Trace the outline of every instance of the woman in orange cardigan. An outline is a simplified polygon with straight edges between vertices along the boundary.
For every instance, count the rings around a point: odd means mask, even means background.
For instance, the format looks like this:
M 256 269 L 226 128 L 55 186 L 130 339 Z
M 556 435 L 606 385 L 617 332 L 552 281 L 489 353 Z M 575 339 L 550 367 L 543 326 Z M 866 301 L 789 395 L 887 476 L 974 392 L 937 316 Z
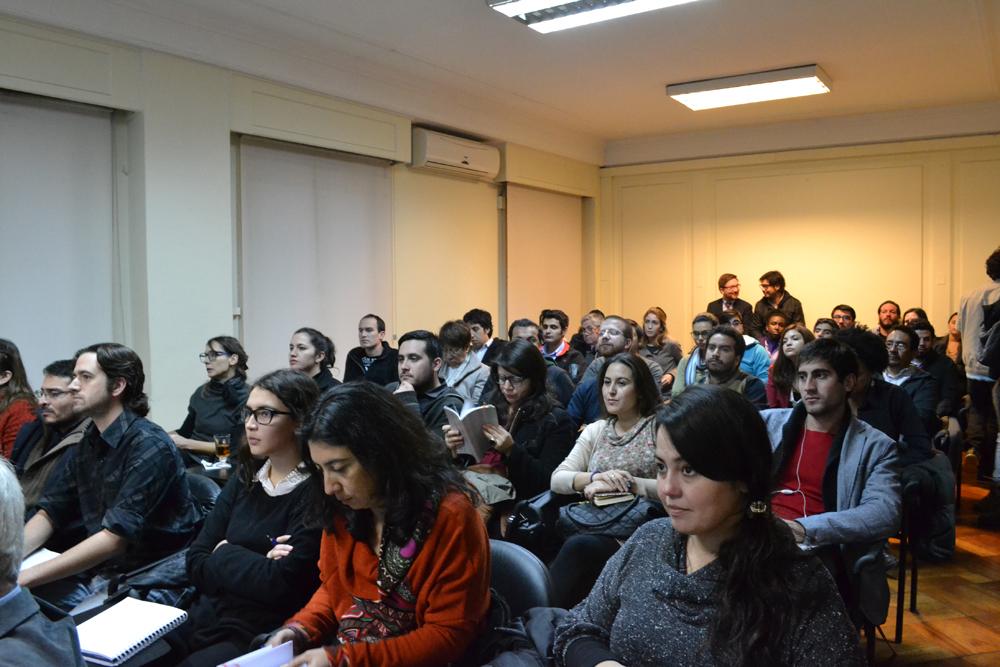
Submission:
M 489 546 L 485 528 L 456 469 L 452 465 L 443 446 L 428 435 L 422 421 L 391 394 L 370 382 L 341 384 L 324 396 L 300 431 L 321 474 L 314 476 L 324 529 L 319 560 L 321 585 L 307 605 L 269 639 L 272 646 L 293 640 L 296 657 L 289 665 L 315 667 L 408 666 L 441 666 L 460 659 L 483 628 L 489 605 Z

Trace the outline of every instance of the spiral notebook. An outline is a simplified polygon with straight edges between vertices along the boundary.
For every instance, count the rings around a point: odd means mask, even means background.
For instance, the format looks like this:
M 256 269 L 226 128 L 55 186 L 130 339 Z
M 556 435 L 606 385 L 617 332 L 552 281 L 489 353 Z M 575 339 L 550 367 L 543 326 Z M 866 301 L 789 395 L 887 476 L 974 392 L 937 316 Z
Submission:
M 188 612 L 165 605 L 126 597 L 115 605 L 79 625 L 77 629 L 82 654 L 85 660 L 92 663 L 114 667 L 121 664 L 171 630 L 186 621 Z

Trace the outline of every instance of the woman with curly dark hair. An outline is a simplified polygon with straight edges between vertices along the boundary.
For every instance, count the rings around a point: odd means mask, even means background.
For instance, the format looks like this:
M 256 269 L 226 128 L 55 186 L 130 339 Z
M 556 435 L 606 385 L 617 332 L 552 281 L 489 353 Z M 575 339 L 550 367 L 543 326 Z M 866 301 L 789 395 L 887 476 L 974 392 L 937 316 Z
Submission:
M 743 396 L 718 386 L 694 385 L 658 411 L 656 423 L 657 492 L 670 517 L 643 524 L 608 563 L 587 599 L 571 611 L 557 629 L 553 651 L 559 666 L 666 665 L 863 665 L 857 634 L 849 619 L 830 574 L 818 559 L 799 550 L 789 529 L 771 513 L 771 448 L 765 426 L 756 409 Z
M 310 481 L 315 495 L 314 507 L 324 525 L 319 560 L 321 585 L 310 601 L 270 638 L 271 646 L 293 640 L 296 657 L 291 665 L 384 665 L 435 666 L 457 661 L 482 629 L 489 606 L 489 547 L 485 529 L 463 480 L 443 445 L 427 432 L 421 419 L 380 386 L 365 382 L 342 384 L 325 394 L 300 433 L 318 470 Z

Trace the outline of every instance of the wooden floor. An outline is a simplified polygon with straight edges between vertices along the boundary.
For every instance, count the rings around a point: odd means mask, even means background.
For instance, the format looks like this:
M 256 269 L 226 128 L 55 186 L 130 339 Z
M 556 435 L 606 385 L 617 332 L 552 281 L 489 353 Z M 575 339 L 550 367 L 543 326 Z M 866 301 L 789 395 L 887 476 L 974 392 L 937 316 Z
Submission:
M 882 665 L 920 665 L 924 667 L 950 667 L 964 665 L 1000 665 L 1000 530 L 982 530 L 975 527 L 975 514 L 972 510 L 973 503 L 987 494 L 987 490 L 974 482 L 974 472 L 967 467 L 958 522 L 955 560 L 944 564 L 919 564 L 918 613 L 905 612 L 903 623 L 903 640 L 901 645 L 887 643 L 880 638 L 877 644 L 876 663 Z M 890 580 L 893 603 L 883 630 L 890 639 L 894 638 L 896 581 Z

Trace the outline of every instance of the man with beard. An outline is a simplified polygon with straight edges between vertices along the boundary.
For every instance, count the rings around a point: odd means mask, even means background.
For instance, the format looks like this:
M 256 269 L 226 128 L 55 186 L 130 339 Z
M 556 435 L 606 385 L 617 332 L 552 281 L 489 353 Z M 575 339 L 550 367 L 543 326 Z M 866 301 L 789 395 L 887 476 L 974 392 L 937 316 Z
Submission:
M 403 403 L 418 411 L 429 431 L 436 436 L 441 437 L 441 427 L 448 423 L 444 408 L 449 407 L 461 413 L 464 401 L 460 394 L 442 382 L 439 373 L 443 363 L 442 350 L 438 337 L 426 330 L 415 330 L 405 334 L 399 339 L 398 368 L 399 382 L 388 384 L 387 389 L 395 393 Z
M 677 372 L 671 391 L 672 396 L 679 395 L 687 385 L 703 382 L 707 371 L 704 364 L 705 353 L 709 336 L 713 329 L 720 324 L 718 320 L 712 313 L 704 312 L 693 317 L 691 334 L 695 345 L 690 354 L 684 357 L 678 365 Z
M 720 385 L 741 394 L 759 409 L 767 408 L 766 387 L 759 379 L 740 370 L 740 364 L 746 345 L 742 334 L 729 325 L 719 325 L 712 330 L 706 345 L 705 362 L 707 373 L 705 379 L 705 383 Z
M 919 339 L 916 333 L 908 327 L 900 325 L 893 328 L 889 333 L 885 342 L 889 364 L 883 372 L 883 378 L 886 382 L 901 387 L 910 397 L 928 436 L 932 438 L 941 426 L 936 412 L 940 394 L 936 380 L 928 373 L 911 363 L 919 343 Z
M 957 417 L 958 412 L 964 387 L 963 379 L 953 361 L 945 355 L 935 349 L 935 330 L 932 324 L 926 320 L 917 320 L 911 327 L 918 337 L 917 349 L 912 363 L 928 373 L 937 381 L 940 392 L 940 396 L 936 410 L 938 417 Z
M 899 304 L 891 300 L 888 300 L 879 305 L 877 313 L 879 323 L 874 332 L 883 339 L 886 339 L 890 331 L 900 323 L 900 316 L 901 310 Z
M 44 368 L 41 388 L 37 391 L 39 420 L 24 425 L 18 433 L 11 459 L 23 491 L 25 503 L 25 516 L 30 519 L 41 496 L 48 479 L 65 465 L 67 457 L 82 438 L 84 432 L 91 422 L 90 418 L 81 415 L 69 387 L 73 379 L 74 361 L 70 359 L 53 362 Z

